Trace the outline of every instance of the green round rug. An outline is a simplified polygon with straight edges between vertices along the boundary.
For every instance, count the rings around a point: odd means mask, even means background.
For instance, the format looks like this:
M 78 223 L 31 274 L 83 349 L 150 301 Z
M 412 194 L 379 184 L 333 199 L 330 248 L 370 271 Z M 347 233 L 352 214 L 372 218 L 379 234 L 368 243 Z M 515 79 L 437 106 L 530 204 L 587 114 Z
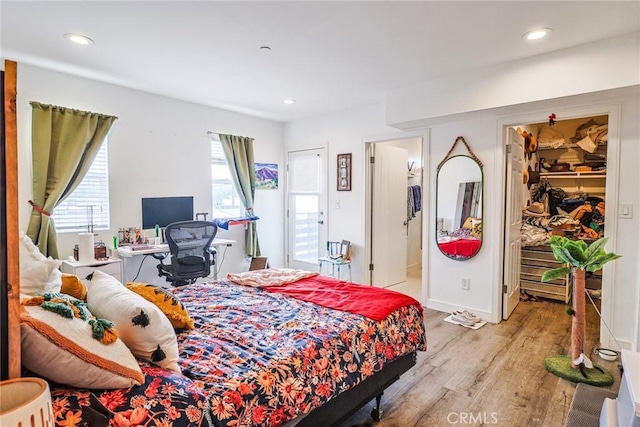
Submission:
M 594 364 L 594 368 L 584 368 L 587 374 L 587 378 L 584 377 L 579 369 L 576 369 L 571 366 L 571 357 L 564 355 L 555 355 L 545 358 L 545 368 L 553 374 L 570 381 L 575 382 L 580 382 L 596 386 L 608 386 L 614 383 L 614 378 L 610 373 L 597 365 Z M 595 368 L 597 366 L 605 372 L 603 372 Z

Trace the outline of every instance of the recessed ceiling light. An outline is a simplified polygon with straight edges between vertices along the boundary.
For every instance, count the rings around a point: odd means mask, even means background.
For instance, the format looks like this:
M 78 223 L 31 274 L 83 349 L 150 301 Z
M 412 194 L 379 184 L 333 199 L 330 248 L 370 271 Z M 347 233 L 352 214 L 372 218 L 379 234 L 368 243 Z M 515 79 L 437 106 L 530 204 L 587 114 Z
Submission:
M 86 36 L 80 34 L 74 33 L 67 33 L 63 36 L 76 44 L 85 45 L 93 44 L 94 42 L 92 39 Z
M 284 104 L 293 104 L 297 101 L 296 100 L 289 98 L 285 99 L 283 101 Z
M 538 40 L 543 38 L 547 36 L 552 30 L 549 28 L 541 28 L 543 29 L 538 29 L 532 30 L 524 34 L 522 37 L 523 38 L 527 40 Z

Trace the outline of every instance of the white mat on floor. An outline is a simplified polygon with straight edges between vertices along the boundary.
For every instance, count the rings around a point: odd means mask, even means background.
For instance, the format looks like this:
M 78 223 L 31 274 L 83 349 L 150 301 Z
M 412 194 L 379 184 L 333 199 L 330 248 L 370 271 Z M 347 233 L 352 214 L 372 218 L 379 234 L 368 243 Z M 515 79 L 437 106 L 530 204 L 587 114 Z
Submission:
M 475 330 L 476 330 L 483 326 L 488 322 L 485 321 L 481 321 L 471 326 L 464 325 L 460 323 L 453 320 L 451 319 L 452 315 L 450 315 L 443 320 L 447 322 L 458 325 Z

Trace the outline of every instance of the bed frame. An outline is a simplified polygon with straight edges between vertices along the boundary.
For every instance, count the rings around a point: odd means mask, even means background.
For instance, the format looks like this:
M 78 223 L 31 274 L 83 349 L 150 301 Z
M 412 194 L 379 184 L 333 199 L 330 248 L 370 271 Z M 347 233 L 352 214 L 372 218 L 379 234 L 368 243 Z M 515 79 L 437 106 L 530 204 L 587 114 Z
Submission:
M 367 404 L 374 398 L 376 399 L 376 406 L 371 413 L 372 418 L 377 422 L 382 416 L 383 412 L 380 408 L 381 398 L 385 389 L 399 379 L 401 375 L 416 364 L 416 351 L 403 356 L 386 365 L 383 369 L 354 387 L 347 390 L 311 412 L 297 423 L 291 424 L 301 427 L 324 427 L 336 424 L 344 420 Z

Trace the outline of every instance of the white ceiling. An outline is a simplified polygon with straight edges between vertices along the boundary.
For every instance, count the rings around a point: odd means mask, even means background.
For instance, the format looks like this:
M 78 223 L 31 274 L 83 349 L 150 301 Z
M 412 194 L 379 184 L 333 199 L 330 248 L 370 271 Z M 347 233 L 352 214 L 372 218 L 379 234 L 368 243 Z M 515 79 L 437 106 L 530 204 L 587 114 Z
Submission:
M 11 1 L 1 0 L 1 57 L 158 94 L 285 122 L 296 119 L 383 101 L 388 91 L 459 72 L 515 60 L 598 40 L 640 31 L 640 2 L 636 1 L 469 1 L 413 1 L 271 2 L 219 1 Z M 553 27 L 552 35 L 542 42 L 528 43 L 521 39 L 522 34 L 535 27 Z M 90 46 L 73 45 L 62 36 L 69 32 L 83 33 L 96 42 Z M 298 100 L 294 105 L 283 105 L 282 100 L 288 97 Z M 264 45 L 272 47 L 270 53 L 259 50 Z

